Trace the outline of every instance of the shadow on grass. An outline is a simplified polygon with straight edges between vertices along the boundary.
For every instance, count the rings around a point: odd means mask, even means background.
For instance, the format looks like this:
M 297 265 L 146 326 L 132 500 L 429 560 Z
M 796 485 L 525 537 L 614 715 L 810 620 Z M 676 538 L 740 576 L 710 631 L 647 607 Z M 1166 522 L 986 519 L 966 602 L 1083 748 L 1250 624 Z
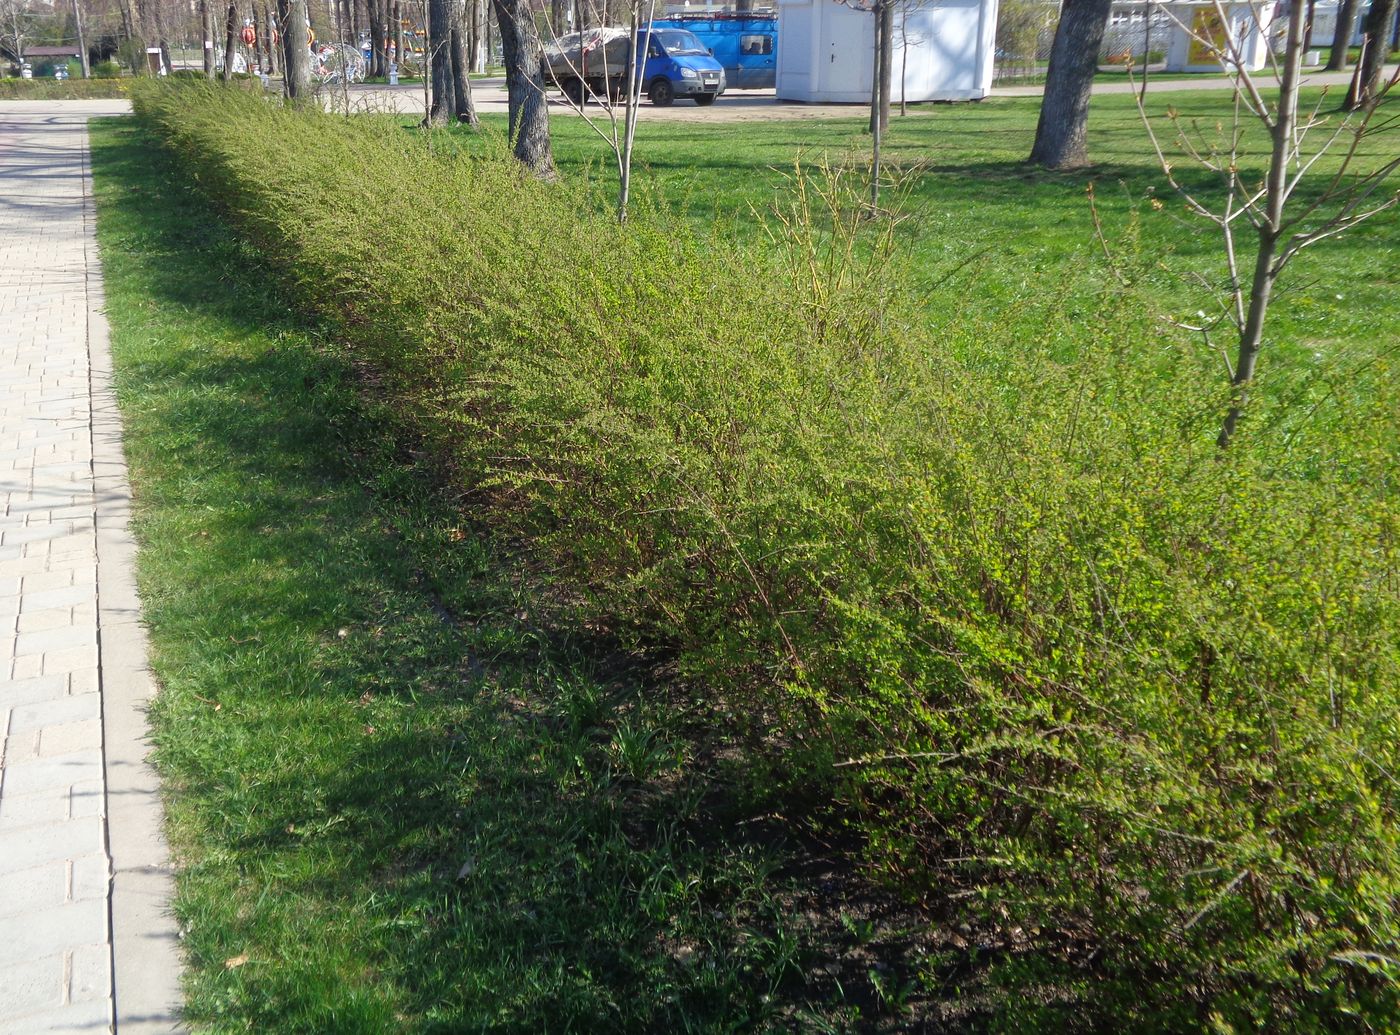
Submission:
M 770 1027 L 825 1030 L 901 1024 L 898 1014 L 881 1014 L 870 968 L 883 952 L 902 966 L 910 938 L 875 947 L 872 898 L 829 862 L 803 861 L 795 826 L 753 819 L 772 805 L 736 797 L 703 759 L 704 702 L 634 675 L 622 679 L 594 636 L 544 625 L 527 582 L 448 502 L 363 391 L 350 364 L 291 314 L 259 256 L 232 240 L 158 144 L 129 119 L 93 129 L 104 263 L 142 550 L 140 580 L 161 691 L 153 716 L 174 848 L 181 865 L 177 910 L 186 933 L 188 1020 L 214 1032 L 715 1031 Z M 832 933 L 850 910 L 864 925 L 846 947 Z

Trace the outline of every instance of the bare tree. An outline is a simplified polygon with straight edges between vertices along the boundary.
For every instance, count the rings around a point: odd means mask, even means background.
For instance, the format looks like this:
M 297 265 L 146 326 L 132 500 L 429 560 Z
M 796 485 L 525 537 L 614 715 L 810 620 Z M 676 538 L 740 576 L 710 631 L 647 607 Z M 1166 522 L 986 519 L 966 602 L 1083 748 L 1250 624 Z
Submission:
M 631 0 L 628 15 L 629 26 L 621 68 L 614 71 L 614 55 L 621 40 L 604 28 L 580 31 L 563 38 L 556 37 L 542 58 L 554 73 L 563 73 L 568 80 L 562 92 L 566 102 L 611 149 L 616 164 L 619 186 L 616 212 L 619 223 L 627 222 L 637 115 L 645 78 L 645 63 L 652 44 L 650 26 L 655 14 L 656 0 Z M 594 10 L 597 20 L 602 21 L 606 13 Z M 590 107 L 602 113 L 595 117 Z
M 16 63 L 22 63 L 27 44 L 27 40 L 32 35 L 34 15 L 26 0 L 0 0 L 0 47 L 12 54 Z
M 1097 70 L 1098 58 L 1113 0 L 1065 0 L 1053 40 L 1043 99 L 1030 161 L 1052 169 L 1079 168 L 1089 163 L 1086 133 L 1092 82 Z
M 1209 198 L 1185 185 L 1155 131 L 1141 95 L 1137 94 L 1139 110 L 1167 179 L 1191 212 L 1215 225 L 1221 235 L 1227 281 L 1216 314 L 1188 327 L 1214 346 L 1218 330 L 1227 328 L 1235 340 L 1233 361 L 1223 353 L 1234 394 L 1216 441 L 1222 448 L 1230 444 L 1244 411 L 1264 340 L 1265 321 L 1276 283 L 1288 264 L 1305 248 L 1342 233 L 1400 200 L 1400 195 L 1384 193 L 1387 180 L 1400 165 L 1400 153 L 1366 147 L 1379 134 L 1400 128 L 1400 113 L 1377 117 L 1383 96 L 1400 78 L 1400 72 L 1353 113 L 1332 117 L 1322 112 L 1327 93 L 1310 112 L 1300 112 L 1300 89 L 1305 29 L 1305 5 L 1296 2 L 1290 11 L 1281 62 L 1274 65 L 1278 88 L 1277 99 L 1266 99 L 1248 69 L 1239 40 L 1231 33 L 1223 40 L 1195 37 L 1216 52 L 1235 81 L 1233 123 L 1222 126 L 1214 143 L 1196 125 L 1184 125 L 1175 111 L 1170 112 L 1177 148 L 1194 163 L 1217 175 L 1223 187 L 1223 203 L 1213 207 Z M 1265 130 L 1270 142 L 1264 174 L 1256 180 L 1245 173 L 1249 124 Z M 1320 177 L 1320 189 L 1300 199 L 1299 188 L 1329 152 L 1336 162 L 1336 169 Z M 1255 249 L 1251 265 L 1241 233 L 1252 228 Z M 1230 24 L 1219 0 L 1214 3 L 1220 24 Z

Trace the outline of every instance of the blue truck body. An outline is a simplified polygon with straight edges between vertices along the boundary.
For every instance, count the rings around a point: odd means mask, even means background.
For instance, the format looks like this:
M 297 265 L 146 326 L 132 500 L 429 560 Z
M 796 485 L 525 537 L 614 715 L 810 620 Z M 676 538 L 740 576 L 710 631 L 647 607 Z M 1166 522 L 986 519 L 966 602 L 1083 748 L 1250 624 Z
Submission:
M 725 70 L 727 86 L 732 89 L 758 89 L 775 87 L 776 77 L 777 22 L 776 16 L 744 14 L 696 14 L 679 16 L 653 21 L 654 28 L 674 27 L 688 30 L 707 46 Z

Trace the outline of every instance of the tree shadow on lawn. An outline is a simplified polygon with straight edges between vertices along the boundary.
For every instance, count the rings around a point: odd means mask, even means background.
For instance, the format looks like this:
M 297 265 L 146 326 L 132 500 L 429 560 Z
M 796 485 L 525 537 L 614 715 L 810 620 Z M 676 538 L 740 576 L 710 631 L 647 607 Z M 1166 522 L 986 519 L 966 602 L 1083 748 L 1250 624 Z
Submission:
M 143 592 L 162 692 L 152 712 L 175 849 L 182 865 L 176 909 L 186 930 L 188 1019 L 213 1031 L 346 1032 L 501 1030 L 690 1031 L 904 1027 L 908 1018 L 880 1004 L 892 981 L 915 1009 L 935 997 L 920 981 L 925 932 L 918 914 L 861 881 L 844 845 L 813 845 L 800 803 L 746 794 L 722 759 L 733 755 L 700 693 L 666 678 L 665 659 L 624 655 L 605 637 L 552 620 L 524 570 L 452 507 L 428 468 L 394 441 L 350 369 L 289 312 L 255 254 L 231 241 L 151 136 L 125 121 L 95 137 L 118 375 L 137 492 Z

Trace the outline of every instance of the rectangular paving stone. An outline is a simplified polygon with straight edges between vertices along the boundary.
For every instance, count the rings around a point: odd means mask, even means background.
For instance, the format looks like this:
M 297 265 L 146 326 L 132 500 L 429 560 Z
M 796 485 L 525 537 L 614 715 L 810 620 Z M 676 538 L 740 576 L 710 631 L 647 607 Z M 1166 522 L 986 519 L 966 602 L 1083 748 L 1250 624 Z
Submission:
M 109 998 L 111 994 L 111 954 L 109 945 L 80 945 L 73 950 L 70 962 L 69 999 L 70 1003 L 85 1003 Z
M 92 692 L 74 695 L 70 694 L 16 706 L 10 712 L 9 734 L 14 735 L 47 727 L 55 727 L 70 723 L 99 720 L 101 711 L 101 701 L 99 693 Z M 47 678 L 58 680 L 62 678 L 56 676 Z
M 35 654 L 48 654 L 91 645 L 95 647 L 97 639 L 97 631 L 94 624 L 68 625 L 60 628 L 27 633 L 21 632 L 16 636 L 14 656 L 19 657 Z
M 44 631 L 50 629 L 66 627 L 73 624 L 73 608 L 51 608 L 46 610 L 32 611 L 17 615 L 16 631 L 20 633 Z
M 26 1015 L 59 1008 L 66 1003 L 71 962 L 72 957 L 66 953 L 60 953 L 42 958 L 12 962 L 0 980 L 0 1017 Z
M 68 816 L 72 819 L 91 817 L 100 817 L 106 813 L 106 797 L 104 780 L 78 781 L 69 788 L 68 797 Z
M 43 727 L 35 732 L 39 738 L 38 749 L 41 758 L 60 756 L 91 750 L 100 752 L 102 748 L 102 732 L 100 718 L 91 718 L 86 720 Z
M 48 570 L 29 573 L 25 575 L 22 585 L 22 594 L 27 597 L 31 593 L 41 592 L 52 589 L 65 589 L 76 586 L 93 587 L 96 581 L 96 566 L 94 562 L 85 564 L 75 563 Z
M 15 1017 L 0 1019 L 0 1035 L 98 1035 L 110 1031 L 112 1008 L 110 1000 L 105 998 L 71 1003 L 53 1010 L 46 1010 Z
M 67 673 L 80 669 L 94 668 L 98 666 L 98 645 L 94 642 L 82 645 L 46 651 L 41 655 L 30 655 L 42 658 L 42 674 Z M 16 663 L 25 659 L 17 657 Z
M 91 601 L 93 596 L 93 588 L 87 584 L 70 585 L 44 590 L 27 590 L 19 596 L 21 613 L 34 612 L 62 608 L 69 608 Z
M 0 918 L 0 969 L 28 959 L 36 959 L 62 952 L 80 944 L 100 944 L 108 941 L 106 901 L 102 899 L 90 899 L 45 909 L 31 910 L 22 915 Z
M 12 758 L 7 755 L 3 786 L 3 796 L 0 800 L 0 815 L 3 815 L 5 800 L 12 796 L 23 796 L 36 793 L 64 790 L 78 783 L 102 778 L 102 759 L 100 751 L 82 751 L 72 754 L 41 758 Z M 0 844 L 0 860 L 4 858 L 5 846 Z
M 71 685 L 70 678 L 61 674 L 38 676 L 32 678 L 0 681 L 0 707 L 11 709 L 18 708 L 30 703 L 51 700 L 67 696 Z

